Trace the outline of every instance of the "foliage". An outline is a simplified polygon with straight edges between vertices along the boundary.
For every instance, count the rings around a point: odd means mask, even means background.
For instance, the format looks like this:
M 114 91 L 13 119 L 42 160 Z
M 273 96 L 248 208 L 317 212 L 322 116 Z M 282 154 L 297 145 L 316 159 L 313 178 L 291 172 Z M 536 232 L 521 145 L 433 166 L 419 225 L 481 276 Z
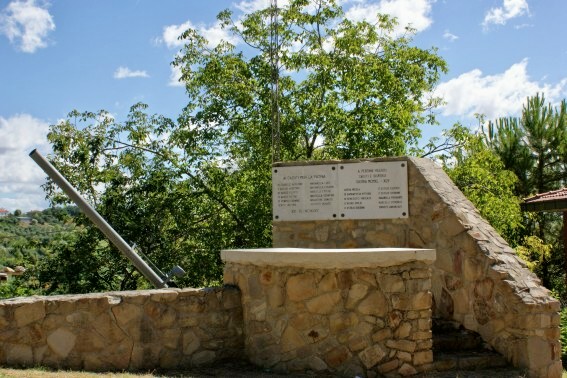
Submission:
M 419 123 L 435 123 L 434 115 L 426 112 L 440 100 L 427 97 L 447 65 L 433 50 L 424 50 L 411 46 L 413 31 L 408 28 L 403 36 L 394 36 L 395 19 L 380 15 L 378 24 L 348 21 L 335 1 L 317 1 L 293 0 L 289 6 L 277 10 L 270 8 L 249 14 L 236 23 L 228 10 L 218 14 L 223 26 L 246 47 L 240 50 L 225 41 L 213 47 L 194 30 L 187 30 L 182 37 L 186 44 L 175 60 L 188 95 L 188 103 L 177 121 L 148 113 L 144 104 L 134 104 L 125 122 L 117 122 L 106 112 L 72 112 L 65 121 L 52 126 L 48 138 L 54 148 L 50 160 L 75 187 L 123 237 L 151 259 L 158 267 L 168 269 L 174 264 L 180 264 L 189 274 L 177 284 L 196 286 L 217 282 L 221 275 L 220 248 L 266 247 L 271 245 L 271 172 L 273 136 L 283 159 L 325 159 L 404 154 L 419 139 Z M 147 285 L 130 265 L 85 218 L 77 217 L 79 231 L 71 237 L 59 240 L 54 245 L 54 253 L 37 265 L 36 278 L 47 292 L 77 292 L 139 288 Z M 51 182 L 44 187 L 53 204 L 65 204 L 67 200 Z M 278 113 L 275 108 L 274 92 L 276 77 L 278 84 Z M 270 42 L 277 28 L 278 46 Z M 272 129 L 277 112 L 280 127 Z M 278 23 L 267 22 L 275 16 Z
M 488 124 L 484 134 L 487 145 L 499 156 L 506 169 L 513 171 L 519 179 L 514 192 L 521 198 L 558 189 L 567 185 L 567 170 L 565 169 L 567 161 L 567 101 L 563 100 L 556 108 L 546 102 L 544 95 L 538 95 L 529 97 L 523 107 L 522 115 L 517 118 L 502 118 Z M 524 227 L 522 237 L 535 235 L 545 243 L 552 246 L 549 258 L 544 257 L 540 264 L 539 275 L 546 287 L 564 293 L 566 292 L 565 281 L 559 277 L 567 274 L 563 269 L 563 244 L 560 240 L 560 233 L 562 226 L 561 217 L 549 212 L 539 212 L 524 217 Z
M 240 22 L 233 21 L 230 11 L 223 11 L 218 17 L 226 29 L 253 51 L 245 53 L 227 42 L 213 47 L 192 28 L 181 35 L 186 44 L 174 63 L 180 68 L 189 99 L 181 125 L 193 146 L 211 157 L 224 156 L 233 159 L 245 159 L 253 162 L 262 159 L 268 162 L 271 151 L 273 112 L 272 84 L 275 76 L 279 78 L 279 141 L 282 160 L 346 158 L 404 154 L 409 145 L 415 144 L 420 135 L 419 124 L 423 122 L 434 123 L 434 115 L 425 116 L 424 112 L 440 102 L 437 98 L 425 98 L 446 68 L 445 62 L 431 50 L 423 50 L 410 45 L 414 30 L 407 29 L 405 35 L 394 39 L 393 32 L 397 21 L 381 14 L 376 25 L 365 22 L 354 22 L 345 18 L 342 9 L 332 0 L 294 0 L 289 6 L 278 10 L 278 45 L 274 46 L 270 39 L 276 26 L 269 21 L 276 9 L 270 8 L 246 15 Z
M 72 217 L 76 212 L 76 207 L 67 207 L 65 208 L 52 208 L 41 211 L 34 211 L 23 214 L 28 220 L 21 221 L 15 215 L 0 219 L 0 265 L 13 268 L 17 266 L 23 266 L 27 271 L 21 276 L 11 277 L 8 282 L 0 284 L 0 298 L 38 294 L 43 294 L 42 289 L 35 273 L 37 265 L 42 261 L 48 261 L 55 249 L 54 241 L 74 235 L 75 225 Z M 57 266 L 50 266 L 48 270 L 56 270 Z
M 529 236 L 524 239 L 523 244 L 517 247 L 516 250 L 518 254 L 527 264 L 529 269 L 537 273 L 541 273 L 542 264 L 545 260 L 549 259 L 551 254 L 552 246 L 544 243 L 541 239 L 536 236 Z
M 513 172 L 506 170 L 499 157 L 488 148 L 480 135 L 476 135 L 457 124 L 448 134 L 455 138 L 456 143 L 459 147 L 440 157 L 448 174 L 456 185 L 475 206 L 486 220 L 512 245 L 517 244 L 522 224 L 522 218 L 518 198 L 513 192 L 518 179 Z
M 563 100 L 557 109 L 550 104 L 546 104 L 544 96 L 539 94 L 526 100 L 521 118 L 502 118 L 489 123 L 485 133 L 486 141 L 493 151 L 500 157 L 506 168 L 514 171 L 519 179 L 517 190 L 517 194 L 524 197 L 538 193 L 542 193 L 561 187 L 567 181 L 567 172 L 564 168 L 567 161 L 567 101 Z
M 561 310 L 560 315 L 560 332 L 561 352 L 561 359 L 564 366 L 567 364 L 567 307 L 563 307 Z

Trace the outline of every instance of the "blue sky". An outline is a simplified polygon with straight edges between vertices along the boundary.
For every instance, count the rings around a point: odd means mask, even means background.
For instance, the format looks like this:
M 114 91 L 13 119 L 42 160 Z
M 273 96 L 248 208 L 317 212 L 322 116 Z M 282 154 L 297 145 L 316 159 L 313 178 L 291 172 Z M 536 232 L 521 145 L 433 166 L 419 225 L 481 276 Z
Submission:
M 0 0 L 0 208 L 28 210 L 45 208 L 47 204 L 40 186 L 46 177 L 27 155 L 35 147 L 45 155 L 50 152 L 45 137 L 49 125 L 63 119 L 72 109 L 94 111 L 105 109 L 118 120 L 124 119 L 131 105 L 140 101 L 149 104 L 150 112 L 175 117 L 185 104 L 184 88 L 177 83 L 170 63 L 180 46 L 176 38 L 187 27 L 197 28 L 213 42 L 226 36 L 216 23 L 216 13 L 230 7 L 236 15 L 268 5 L 269 0 L 163 0 L 159 1 L 143 0 Z M 373 17 L 378 11 L 398 17 L 402 26 L 409 23 L 418 30 L 413 43 L 422 48 L 436 47 L 449 66 L 449 73 L 443 76 L 435 92 L 445 98 L 446 104 L 437 110 L 442 126 L 423 129 L 424 141 L 457 121 L 476 128 L 475 112 L 490 118 L 518 115 L 527 96 L 543 93 L 554 104 L 567 97 L 567 46 L 564 41 L 567 34 L 567 1 L 561 0 L 340 0 L 348 17 L 354 19 Z

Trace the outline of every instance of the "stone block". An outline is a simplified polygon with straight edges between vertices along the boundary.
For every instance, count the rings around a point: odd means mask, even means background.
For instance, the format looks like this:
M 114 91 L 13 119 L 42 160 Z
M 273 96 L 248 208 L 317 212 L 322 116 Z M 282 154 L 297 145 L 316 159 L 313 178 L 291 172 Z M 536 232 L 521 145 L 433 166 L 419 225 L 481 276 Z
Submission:
M 374 342 L 378 342 L 389 339 L 392 337 L 392 330 L 389 328 L 385 328 L 376 332 L 372 335 L 372 339 Z
M 285 300 L 283 292 L 283 289 L 279 286 L 275 285 L 267 289 L 266 295 L 268 304 L 270 308 L 277 308 L 283 305 Z
M 410 293 L 414 293 L 424 291 L 428 291 L 432 288 L 431 279 L 427 278 L 428 279 L 414 279 L 406 281 L 405 286 L 407 292 Z
M 374 345 L 368 347 L 358 354 L 358 356 L 366 368 L 369 369 L 373 367 L 379 363 L 386 356 L 386 352 L 378 345 Z
M 77 339 L 76 335 L 67 328 L 59 328 L 47 336 L 47 343 L 49 347 L 55 354 L 61 358 L 66 358 L 74 347 Z
M 304 330 L 312 328 L 317 326 L 321 324 L 324 320 L 320 315 L 311 314 L 303 312 L 301 312 L 294 315 L 292 315 L 289 321 L 289 325 L 298 330 Z
M 261 270 L 259 278 L 259 282 L 263 285 L 267 286 L 272 285 L 278 281 L 278 276 L 277 272 L 272 269 L 268 269 L 266 268 Z
M 210 364 L 216 360 L 216 353 L 213 351 L 208 350 L 204 350 L 196 353 L 192 356 L 191 360 L 192 364 L 197 366 L 202 365 Z
M 431 273 L 430 269 L 412 269 L 410 272 L 410 278 L 413 279 L 430 279 L 431 275 Z
M 263 321 L 267 320 L 266 319 L 267 305 L 266 301 L 257 300 L 249 304 L 248 311 L 248 316 L 250 320 Z
M 405 288 L 404 282 L 401 276 L 397 275 L 378 275 L 378 282 L 382 291 L 385 293 L 404 292 Z
M 407 352 L 401 351 L 397 351 L 396 354 L 397 359 L 403 362 L 407 362 L 411 363 L 412 361 L 412 354 Z
M 19 344 L 11 344 L 8 343 L 4 344 L 5 352 L 4 350 L 5 355 L 6 363 L 11 366 L 32 366 L 34 363 L 33 351 L 31 345 Z
M 286 284 L 286 288 L 287 298 L 292 301 L 302 301 L 306 299 L 310 298 L 316 295 L 315 277 L 310 273 L 305 273 L 289 277 Z
M 361 301 L 357 308 L 360 313 L 367 315 L 372 315 L 380 317 L 385 315 L 388 311 L 388 302 L 385 296 L 381 292 L 375 291 L 371 293 L 365 298 Z
M 317 372 L 321 372 L 329 369 L 326 363 L 320 358 L 316 356 L 310 356 L 307 361 L 307 365 L 312 371 Z
M 350 328 L 357 325 L 359 321 L 358 317 L 355 313 L 351 312 L 342 312 L 333 314 L 329 318 L 329 325 L 331 333 L 338 333 L 342 331 Z
M 122 327 L 124 327 L 131 323 L 135 322 L 137 323 L 141 321 L 142 313 L 142 308 L 138 305 L 131 304 L 126 302 L 116 306 L 112 306 L 111 310 L 115 317 L 118 324 Z
M 152 292 L 150 295 L 150 300 L 157 302 L 163 303 L 172 302 L 176 300 L 178 296 L 178 291 L 174 290 L 164 289 L 162 289 L 156 292 Z
M 300 332 L 294 328 L 288 325 L 284 331 L 281 337 L 281 342 L 280 340 L 281 348 L 282 352 L 286 352 L 291 351 L 306 345 L 306 341 L 302 337 Z
M 415 341 L 407 340 L 387 340 L 386 342 L 386 346 L 392 349 L 395 349 L 400 351 L 404 351 L 409 353 L 413 353 L 415 351 L 416 347 L 416 343 Z
M 396 339 L 404 339 L 408 337 L 409 337 L 410 333 L 411 333 L 412 329 L 411 323 L 407 322 L 404 322 L 399 325 L 397 329 L 395 330 L 394 335 Z
M 398 327 L 403 318 L 403 315 L 401 311 L 396 310 L 389 313 L 388 314 L 388 326 L 394 329 Z
M 382 374 L 386 374 L 391 372 L 395 370 L 399 367 L 399 363 L 400 363 L 398 359 L 394 359 L 377 366 L 377 368 L 378 372 Z
M 337 276 L 335 272 L 329 272 L 320 280 L 317 286 L 318 288 L 318 292 L 321 293 L 325 293 L 331 291 L 336 291 L 338 288 L 338 283 Z
M 308 300 L 305 303 L 307 310 L 312 313 L 321 314 L 329 314 L 334 311 L 340 310 L 339 304 L 342 300 L 341 293 L 337 291 L 323 294 Z
M 433 351 L 431 350 L 426 350 L 424 351 L 418 351 L 413 354 L 413 365 L 416 366 L 427 364 L 433 362 Z
M 369 346 L 369 338 L 366 336 L 355 336 L 357 337 L 353 337 L 348 340 L 348 345 L 349 349 L 353 352 L 356 352 L 361 350 Z
M 422 318 L 417 321 L 419 331 L 429 331 L 431 328 L 432 322 L 431 318 Z
M 346 347 L 341 345 L 331 350 L 325 355 L 324 359 L 328 366 L 334 369 L 338 368 L 341 365 L 348 361 L 352 356 L 351 352 Z
M 402 376 L 411 376 L 417 374 L 417 370 L 411 365 L 407 363 L 405 363 L 398 369 L 398 373 Z
M 353 309 L 359 301 L 363 299 L 367 295 L 368 291 L 368 286 L 363 284 L 355 283 L 350 288 L 345 306 L 348 309 Z
M 45 307 L 45 302 L 42 300 L 38 300 L 30 303 L 26 302 L 19 306 L 14 309 L 14 318 L 16 322 L 17 327 L 23 327 L 27 325 L 36 321 L 42 320 L 46 316 Z
M 386 247 L 400 245 L 397 235 L 394 233 L 382 231 L 368 231 L 364 237 L 369 246 L 376 247 Z
M 421 340 L 427 340 L 432 338 L 432 331 L 430 330 L 428 331 L 421 331 L 413 332 L 411 335 L 411 339 L 414 340 L 418 341 Z
M 356 273 L 356 279 L 366 284 L 370 285 L 370 287 L 376 287 L 377 285 L 376 277 L 374 273 L 368 271 L 362 270 L 358 270 Z
M 171 327 L 173 326 L 177 318 L 177 311 L 170 307 L 166 305 L 160 303 L 152 302 L 148 302 L 144 307 L 144 312 L 153 322 L 158 328 Z
M 184 355 L 191 355 L 197 351 L 200 347 L 200 340 L 197 336 L 195 332 L 193 330 L 189 330 L 185 332 L 184 331 L 182 341 L 183 347 L 182 351 Z

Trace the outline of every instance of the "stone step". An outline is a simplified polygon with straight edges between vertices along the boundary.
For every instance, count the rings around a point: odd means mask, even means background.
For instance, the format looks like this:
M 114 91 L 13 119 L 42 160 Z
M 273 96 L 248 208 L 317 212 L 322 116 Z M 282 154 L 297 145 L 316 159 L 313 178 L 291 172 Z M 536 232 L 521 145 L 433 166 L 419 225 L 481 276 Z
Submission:
M 470 350 L 483 349 L 484 342 L 478 333 L 466 330 L 462 329 L 463 330 L 453 330 L 440 333 L 433 333 L 433 351 L 452 351 L 456 350 L 465 351 Z
M 415 377 L 424 378 L 526 378 L 527 376 L 526 372 L 519 369 L 509 368 L 493 368 L 489 369 L 467 370 L 442 371 L 436 372 L 426 372 Z
M 504 368 L 509 366 L 503 356 L 496 352 L 484 349 L 479 350 L 462 351 L 458 350 L 450 352 L 434 352 L 433 370 L 439 371 L 474 370 L 485 369 Z

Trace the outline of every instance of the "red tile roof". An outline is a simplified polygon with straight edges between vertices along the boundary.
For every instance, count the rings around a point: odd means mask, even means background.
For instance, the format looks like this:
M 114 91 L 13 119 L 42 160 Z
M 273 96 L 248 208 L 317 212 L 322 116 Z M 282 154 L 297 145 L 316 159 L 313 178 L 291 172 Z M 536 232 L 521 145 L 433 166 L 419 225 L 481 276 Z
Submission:
M 544 193 L 537 194 L 531 197 L 525 199 L 521 205 L 524 211 L 567 211 L 567 188 L 560 189 Z

